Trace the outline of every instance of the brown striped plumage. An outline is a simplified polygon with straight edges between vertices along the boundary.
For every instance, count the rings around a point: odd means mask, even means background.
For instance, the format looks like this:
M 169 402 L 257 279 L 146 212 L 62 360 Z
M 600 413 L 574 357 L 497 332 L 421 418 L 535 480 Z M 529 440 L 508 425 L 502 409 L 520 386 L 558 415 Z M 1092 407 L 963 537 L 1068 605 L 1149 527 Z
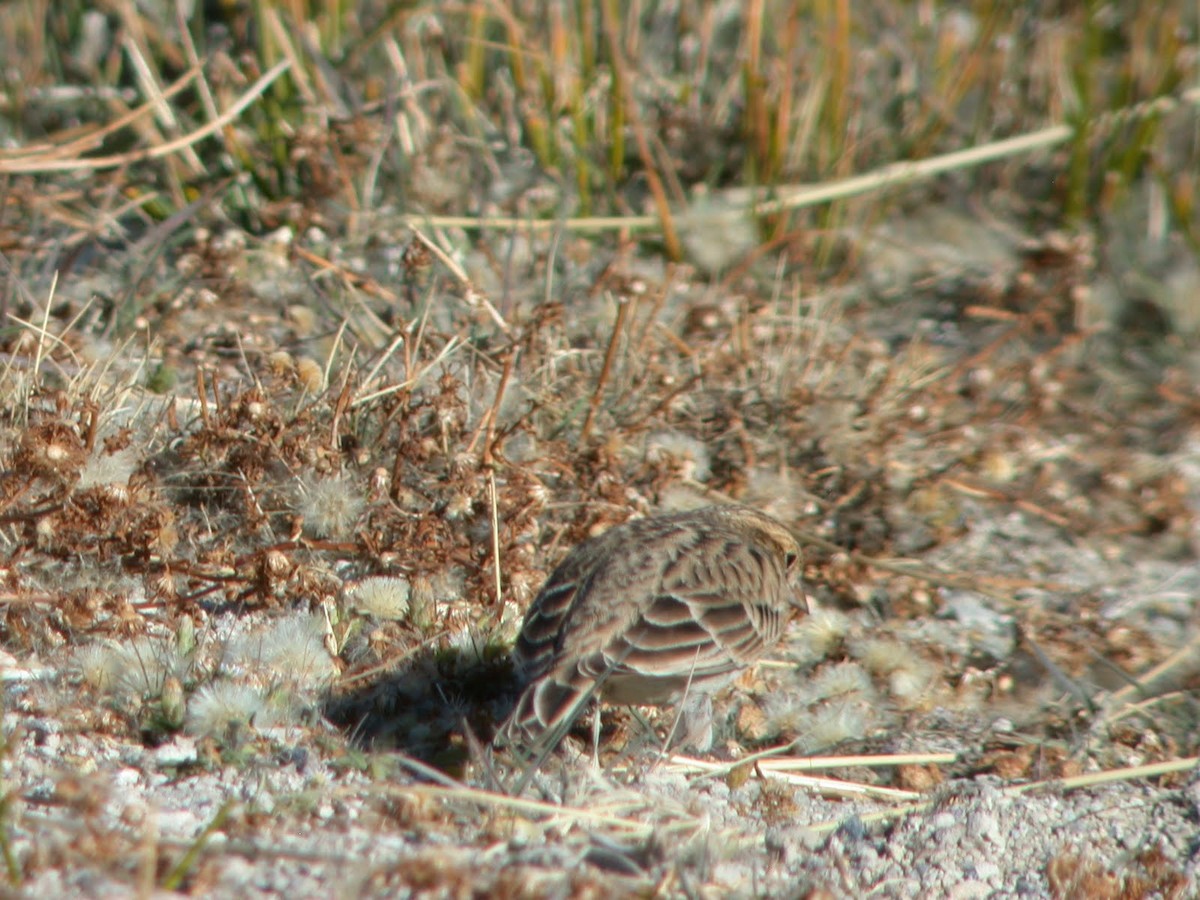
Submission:
M 554 571 L 528 610 L 513 654 L 524 688 L 513 712 L 497 736 L 496 744 L 535 748 L 548 735 L 561 735 L 583 710 L 593 693 L 617 704 L 662 704 L 720 688 L 780 638 L 793 607 L 804 605 L 789 581 L 800 560 L 798 545 L 784 526 L 761 512 L 743 506 L 718 506 L 633 521 L 612 529 L 576 547 Z

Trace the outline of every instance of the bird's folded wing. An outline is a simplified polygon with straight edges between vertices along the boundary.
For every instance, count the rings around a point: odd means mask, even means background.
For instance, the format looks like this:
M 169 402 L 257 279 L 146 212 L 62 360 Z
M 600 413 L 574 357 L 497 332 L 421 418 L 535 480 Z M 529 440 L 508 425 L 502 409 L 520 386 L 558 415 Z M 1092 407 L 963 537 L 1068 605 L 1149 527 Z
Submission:
M 580 671 L 596 679 L 605 673 L 660 678 L 676 677 L 704 680 L 728 674 L 761 653 L 764 642 L 757 623 L 740 600 L 714 593 L 683 596 L 676 594 L 660 594 L 634 622 L 612 636 L 603 648 L 581 659 Z

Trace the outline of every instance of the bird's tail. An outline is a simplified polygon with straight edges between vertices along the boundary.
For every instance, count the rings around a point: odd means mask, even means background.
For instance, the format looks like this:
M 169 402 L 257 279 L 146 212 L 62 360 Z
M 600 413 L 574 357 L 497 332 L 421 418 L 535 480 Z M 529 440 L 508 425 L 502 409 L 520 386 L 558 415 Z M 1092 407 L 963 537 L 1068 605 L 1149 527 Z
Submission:
M 493 745 L 498 748 L 512 747 L 533 754 L 552 749 L 561 741 L 598 692 L 604 679 L 586 675 L 576 666 L 568 674 L 549 673 L 529 684 L 522 693 L 510 715 L 493 740 Z
M 586 706 L 587 699 L 584 694 L 570 685 L 547 675 L 527 686 L 519 698 L 515 707 L 492 743 L 498 748 L 509 747 L 534 752 L 544 748 L 549 749 L 558 744 Z

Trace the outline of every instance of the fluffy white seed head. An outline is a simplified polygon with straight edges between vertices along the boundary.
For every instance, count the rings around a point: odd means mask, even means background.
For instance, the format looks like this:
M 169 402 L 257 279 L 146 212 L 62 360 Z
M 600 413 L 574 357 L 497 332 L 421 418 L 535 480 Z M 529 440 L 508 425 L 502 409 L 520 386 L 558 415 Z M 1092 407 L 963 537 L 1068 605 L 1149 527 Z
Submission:
M 183 676 L 187 668 L 187 663 L 172 641 L 143 637 L 121 642 L 108 642 L 93 644 L 80 649 L 75 656 L 75 668 L 86 683 L 117 696 L 131 699 L 152 698 L 160 696 L 166 679 Z
M 845 700 L 831 702 L 818 708 L 812 715 L 807 725 L 799 734 L 800 742 L 805 751 L 811 753 L 831 747 L 848 740 L 860 740 L 866 736 L 868 725 L 868 719 L 862 707 L 858 704 Z
M 870 678 L 866 671 L 856 663 L 847 662 L 825 667 L 815 674 L 809 682 L 805 692 L 812 703 L 838 697 L 864 698 L 872 692 L 872 686 Z
M 409 610 L 412 587 L 408 579 L 401 576 L 376 576 L 362 579 L 345 590 L 350 607 L 360 613 L 380 620 L 401 620 L 406 616 Z
M 929 692 L 934 673 L 932 668 L 923 664 L 893 671 L 888 678 L 888 690 L 895 699 L 906 705 L 910 705 L 920 702 Z
M 86 684 L 103 691 L 110 691 L 115 684 L 118 676 L 118 663 L 120 658 L 111 645 L 103 643 L 92 643 L 78 649 L 74 654 L 73 665 L 74 670 Z
M 343 474 L 326 478 L 306 478 L 301 481 L 300 511 L 303 517 L 305 530 L 316 537 L 342 539 L 349 538 L 365 506 L 365 498 L 357 485 Z
M 677 467 L 681 476 L 686 479 L 702 482 L 707 481 L 711 474 L 711 457 L 707 446 L 695 437 L 674 431 L 660 431 L 652 434 L 647 438 L 646 453 L 649 460 L 668 459 Z
M 97 452 L 89 457 L 81 472 L 78 487 L 85 488 L 97 485 L 110 485 L 124 487 L 128 485 L 129 479 L 137 469 L 140 461 L 138 454 L 132 447 L 112 453 Z
M 222 738 L 238 730 L 253 727 L 260 730 L 278 724 L 277 718 L 271 708 L 266 695 L 261 689 L 242 682 L 226 680 L 218 680 L 202 687 L 193 695 L 187 705 L 186 728 L 190 733 L 200 736 Z
M 884 676 L 922 664 L 911 648 L 896 641 L 878 638 L 868 638 L 851 642 L 849 649 L 852 655 L 872 674 Z
M 843 613 L 831 610 L 814 610 L 794 628 L 789 646 L 800 665 L 815 665 L 827 657 L 844 642 L 851 629 L 851 619 Z
M 232 639 L 227 643 L 223 656 L 223 665 L 232 672 L 254 679 L 261 685 L 285 685 L 297 690 L 318 690 L 324 688 L 336 675 L 338 670 L 325 645 L 325 624 L 323 619 L 305 614 L 286 616 L 265 627 Z

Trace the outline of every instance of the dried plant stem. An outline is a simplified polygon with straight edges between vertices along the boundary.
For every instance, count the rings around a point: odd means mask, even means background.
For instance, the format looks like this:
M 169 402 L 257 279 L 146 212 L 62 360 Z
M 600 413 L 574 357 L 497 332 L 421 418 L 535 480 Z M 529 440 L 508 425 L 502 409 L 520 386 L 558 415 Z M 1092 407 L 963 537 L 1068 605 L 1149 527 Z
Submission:
M 1105 718 L 1111 720 L 1136 699 L 1140 700 L 1156 691 L 1175 685 L 1197 669 L 1198 651 L 1200 647 L 1200 637 L 1193 639 L 1155 667 L 1144 673 L 1133 683 L 1124 686 L 1113 693 L 1108 701 L 1109 711 Z
M 402 382 L 393 384 L 357 398 L 349 405 L 353 409 L 395 393 L 410 389 L 417 384 L 438 365 L 445 361 L 464 344 L 457 335 L 451 337 L 445 345 L 427 365 L 411 377 Z
M 778 186 L 774 193 L 777 199 L 751 204 L 755 216 L 767 216 L 931 179 L 949 172 L 965 170 L 1023 154 L 1047 150 L 1070 141 L 1075 133 L 1071 125 L 1053 125 L 1036 131 L 915 162 L 899 162 L 883 166 L 864 174 L 811 186 Z M 660 216 L 585 217 L 570 219 L 531 219 L 526 217 L 410 216 L 404 221 L 412 227 L 422 223 L 436 227 L 512 231 L 540 231 L 561 228 L 574 234 L 611 231 L 648 232 L 657 230 L 662 220 Z M 1200 87 L 1182 92 L 1178 98 L 1162 97 L 1150 102 L 1135 105 L 1101 119 L 1117 121 L 1127 118 L 1158 115 L 1181 104 L 1200 105 Z M 729 218 L 744 218 L 746 210 L 733 209 L 722 215 Z
M 348 318 L 344 318 L 341 323 L 330 345 L 322 374 L 323 386 L 328 389 L 331 374 L 337 355 L 345 340 L 345 333 L 350 324 Z M 344 377 L 348 377 L 349 373 L 347 365 Z
M 589 408 L 581 432 L 581 442 L 585 443 L 589 438 L 594 422 L 595 415 L 601 402 L 604 389 L 610 375 L 620 336 L 629 312 L 630 302 L 629 298 L 621 297 L 618 301 L 617 315 L 610 335 L 603 364 L 596 386 L 589 403 Z
M 993 501 L 1013 504 L 1018 508 L 1061 528 L 1070 528 L 1073 524 L 1071 520 L 1044 508 L 1034 502 L 996 488 L 970 483 L 963 478 L 945 477 L 941 483 L 961 493 L 974 497 L 982 497 Z
M 88 158 L 76 156 L 64 160 L 48 159 L 41 155 L 5 159 L 0 156 L 0 174 L 21 174 L 110 169 L 128 165 L 145 160 L 162 158 L 178 152 L 222 130 L 258 99 L 267 88 L 291 66 L 284 60 L 266 72 L 220 117 L 188 134 L 156 146 L 120 154 Z M 145 106 L 149 112 L 155 107 L 152 101 Z M 59 155 L 56 149 L 52 154 Z
M 201 420 L 205 428 L 211 428 L 212 424 L 208 402 L 207 389 L 205 374 L 205 369 L 201 366 L 197 366 L 195 375 L 196 383 L 196 393 L 200 408 Z
M 495 596 L 498 611 L 502 600 L 502 572 L 499 530 L 500 526 L 494 468 L 489 467 L 488 474 L 489 498 L 491 517 L 491 533 Z
M 388 360 L 393 356 L 395 352 L 406 340 L 406 335 L 402 332 L 395 335 L 389 345 L 374 365 L 366 377 L 361 380 L 361 385 L 368 385 L 373 383 Z
M 434 242 L 427 237 L 410 221 L 410 225 L 417 240 L 437 258 L 455 277 L 463 289 L 469 304 L 482 306 L 498 327 L 507 334 L 512 330 L 507 322 L 487 297 L 480 293 L 461 266 Z
M 291 249 L 299 257 L 324 271 L 335 273 L 349 286 L 394 305 L 399 304 L 400 297 L 369 276 L 355 272 L 338 263 L 332 261 L 294 243 Z
M 102 144 L 107 137 L 141 118 L 152 115 L 155 110 L 155 103 L 146 103 L 103 126 L 80 137 L 61 144 L 36 144 L 24 147 L 16 156 L 0 152 L 0 172 L 12 171 L 5 167 L 14 162 L 19 164 L 28 159 L 36 159 L 44 161 L 59 159 L 73 160 Z M 198 65 L 182 74 L 172 86 L 161 93 L 157 100 L 166 101 L 186 89 L 200 74 L 202 68 Z
M 950 765 L 960 760 L 957 753 L 895 754 L 803 757 L 784 755 L 796 750 L 795 741 L 787 744 L 757 752 L 727 763 L 720 763 L 679 755 L 672 755 L 667 761 L 669 765 L 677 766 L 684 771 L 695 771 L 705 777 L 722 777 L 737 769 L 754 764 L 763 772 L 776 771 L 812 771 L 835 768 L 875 768 L 908 765 Z
M 745 29 L 744 41 L 746 58 L 742 66 L 743 91 L 746 99 L 746 108 L 744 114 L 744 135 L 761 169 L 767 157 L 770 130 L 769 126 L 768 103 L 765 90 L 767 79 L 763 71 L 763 0 L 749 0 L 744 4 L 743 21 Z
M 483 447 L 481 453 L 481 461 L 484 466 L 492 466 L 494 462 L 492 451 L 492 443 L 494 439 L 496 422 L 500 406 L 510 380 L 516 358 L 519 353 L 519 348 L 515 348 L 506 357 L 500 380 L 492 403 L 476 429 L 467 447 L 467 452 L 473 452 L 482 435 L 483 437 Z
M 349 367 L 346 368 L 343 374 L 343 383 L 336 402 L 334 408 L 330 423 L 330 448 L 336 452 L 340 446 L 340 435 L 341 421 L 344 415 L 349 408 L 354 390 L 354 386 L 351 381 Z

